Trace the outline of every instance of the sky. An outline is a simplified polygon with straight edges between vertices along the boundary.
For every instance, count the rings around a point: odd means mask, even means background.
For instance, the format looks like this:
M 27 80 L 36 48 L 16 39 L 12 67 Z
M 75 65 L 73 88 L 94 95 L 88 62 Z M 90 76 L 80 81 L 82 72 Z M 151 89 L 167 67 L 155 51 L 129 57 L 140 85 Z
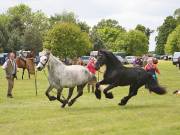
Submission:
M 170 15 L 173 15 L 175 9 L 180 8 L 180 0 L 0 0 L 0 13 L 1 13 L 5 12 L 8 8 L 16 5 L 22 3 L 26 4 L 30 7 L 31 7 L 33 11 L 42 10 L 45 14 L 49 15 L 47 16 L 53 15 L 56 13 L 61 13 L 64 11 L 70 11 L 74 12 L 77 16 L 79 20 L 84 21 L 91 26 L 95 25 L 102 19 L 109 19 L 109 18 L 117 20 L 121 26 L 128 30 L 133 29 L 135 28 L 137 24 L 141 24 L 153 30 L 156 30 L 158 26 L 160 26 L 165 18 L 166 17 Z M 157 34 L 157 32 L 155 32 L 151 35 L 150 40 L 149 50 L 151 51 L 155 49 L 155 37 Z

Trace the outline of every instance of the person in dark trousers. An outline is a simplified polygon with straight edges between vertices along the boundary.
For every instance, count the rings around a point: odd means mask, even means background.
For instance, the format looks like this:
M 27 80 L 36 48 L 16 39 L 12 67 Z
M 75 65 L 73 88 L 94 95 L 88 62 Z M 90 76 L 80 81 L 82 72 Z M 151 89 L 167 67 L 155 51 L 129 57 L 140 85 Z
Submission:
M 17 67 L 15 59 L 15 53 L 11 52 L 11 54 L 10 52 L 7 60 L 6 60 L 2 67 L 5 71 L 6 75 L 6 78 L 8 82 L 8 86 L 7 95 L 8 98 L 13 98 L 12 92 L 14 85 L 14 79 L 16 76 L 17 71 Z

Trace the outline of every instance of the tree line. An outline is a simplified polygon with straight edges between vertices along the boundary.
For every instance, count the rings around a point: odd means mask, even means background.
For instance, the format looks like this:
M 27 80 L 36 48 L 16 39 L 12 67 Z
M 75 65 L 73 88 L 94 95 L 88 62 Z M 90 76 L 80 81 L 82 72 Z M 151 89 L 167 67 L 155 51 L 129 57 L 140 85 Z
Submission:
M 4 13 L 0 14 L 0 52 L 5 52 L 21 50 L 22 49 L 27 50 L 31 50 L 33 49 L 37 52 L 41 51 L 44 48 L 48 48 L 56 55 L 63 58 L 68 57 L 77 57 L 88 54 L 92 50 L 107 49 L 113 51 L 121 51 L 125 52 L 129 55 L 140 55 L 144 54 L 148 52 L 149 39 L 150 35 L 153 31 L 140 24 L 139 24 L 133 29 L 128 31 L 120 25 L 118 21 L 111 19 L 102 19 L 94 26 L 92 28 L 85 22 L 80 21 L 76 15 L 72 12 L 67 12 L 65 11 L 59 14 L 55 14 L 49 17 L 41 11 L 32 11 L 31 8 L 24 4 L 21 4 L 10 8 Z
M 161 55 L 164 54 L 172 54 L 176 51 L 180 51 L 180 8 L 175 10 L 173 15 L 171 16 L 167 16 L 164 20 L 163 24 L 162 25 L 158 27 L 157 32 L 158 30 L 158 35 L 156 37 L 156 47 L 155 51 L 156 53 Z

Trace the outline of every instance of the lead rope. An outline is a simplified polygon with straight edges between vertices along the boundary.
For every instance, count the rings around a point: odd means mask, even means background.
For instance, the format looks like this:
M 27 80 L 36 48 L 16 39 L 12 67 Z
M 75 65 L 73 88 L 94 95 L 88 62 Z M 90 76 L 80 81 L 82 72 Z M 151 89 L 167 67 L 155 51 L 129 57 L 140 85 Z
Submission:
M 48 80 L 48 77 L 44 69 L 43 70 L 44 74 L 47 80 Z
M 35 72 L 35 87 L 36 97 L 37 95 L 37 69 Z

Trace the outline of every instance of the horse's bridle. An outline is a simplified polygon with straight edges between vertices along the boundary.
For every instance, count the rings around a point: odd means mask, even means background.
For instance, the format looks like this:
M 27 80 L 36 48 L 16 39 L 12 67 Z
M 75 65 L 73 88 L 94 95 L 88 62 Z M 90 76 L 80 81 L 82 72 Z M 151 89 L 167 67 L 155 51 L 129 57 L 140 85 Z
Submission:
M 48 58 L 47 59 L 45 63 L 42 63 L 41 61 L 39 62 L 43 65 L 43 69 L 45 67 L 49 60 L 49 55 L 44 55 Z

